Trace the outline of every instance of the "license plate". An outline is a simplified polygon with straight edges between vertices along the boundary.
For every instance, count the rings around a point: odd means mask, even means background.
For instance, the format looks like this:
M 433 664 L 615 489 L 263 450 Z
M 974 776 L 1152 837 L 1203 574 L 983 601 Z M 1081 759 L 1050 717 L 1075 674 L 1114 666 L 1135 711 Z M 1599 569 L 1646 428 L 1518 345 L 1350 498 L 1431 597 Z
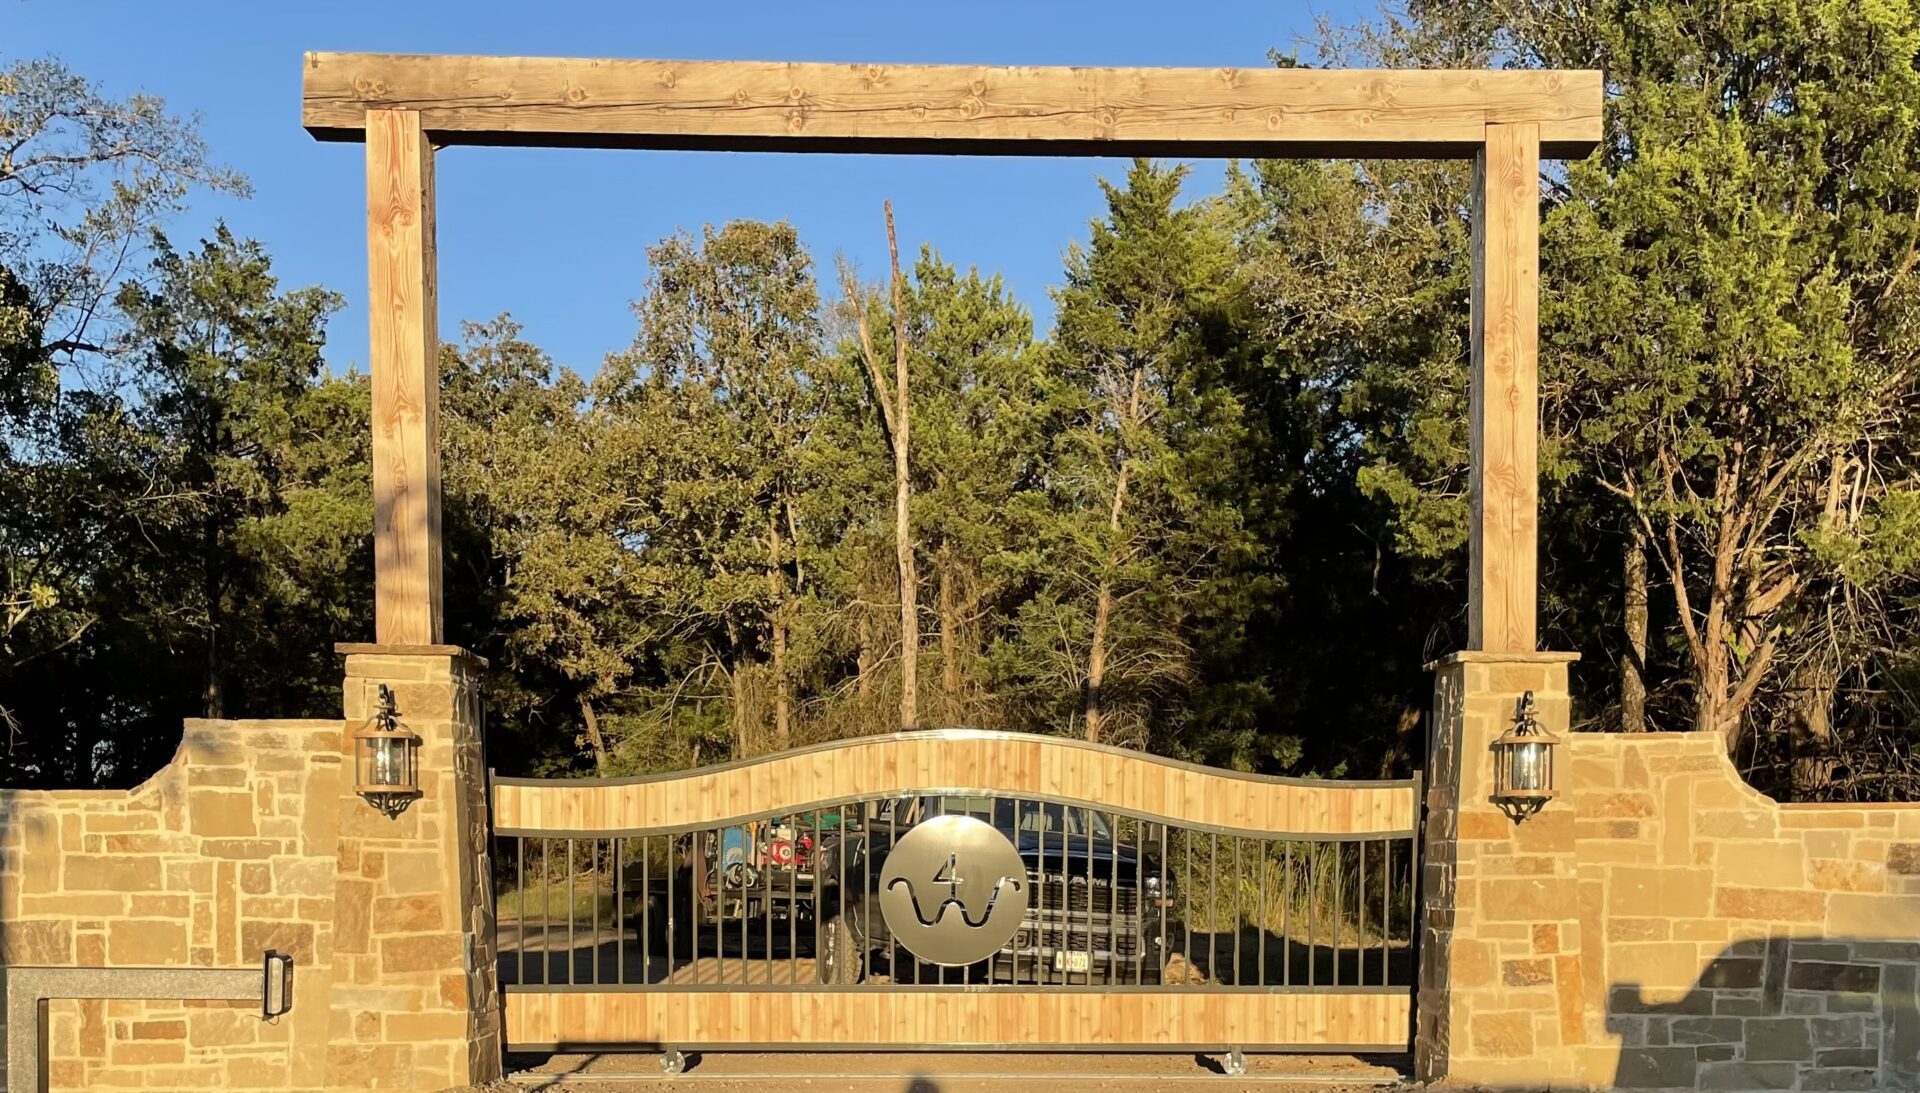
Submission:
M 1089 971 L 1091 960 L 1091 953 L 1083 951 L 1056 951 L 1053 964 L 1055 971 L 1084 972 Z

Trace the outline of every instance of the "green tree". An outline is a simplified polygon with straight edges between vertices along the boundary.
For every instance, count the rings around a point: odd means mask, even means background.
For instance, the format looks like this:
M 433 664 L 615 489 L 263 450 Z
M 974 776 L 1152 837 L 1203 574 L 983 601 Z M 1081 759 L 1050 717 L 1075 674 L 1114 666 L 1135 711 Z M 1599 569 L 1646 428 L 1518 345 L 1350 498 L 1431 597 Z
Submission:
M 1884 529 L 1900 525 L 1914 484 L 1911 446 L 1914 210 L 1920 203 L 1913 119 L 1920 113 L 1917 16 L 1907 5 L 1631 4 L 1606 0 L 1572 6 L 1498 0 L 1462 5 L 1416 5 L 1410 19 L 1333 43 L 1374 64 L 1509 64 L 1604 68 L 1613 87 L 1603 148 L 1591 158 L 1545 174 L 1541 361 L 1548 483 L 1547 550 L 1563 636 L 1625 650 L 1618 694 L 1635 693 L 1642 660 L 1665 661 L 1687 694 L 1684 721 L 1737 747 L 1775 748 L 1791 723 L 1830 725 L 1838 668 L 1889 653 L 1905 623 L 1888 615 L 1910 573 Z M 1374 485 L 1398 505 L 1404 527 L 1418 529 L 1460 464 L 1452 440 L 1425 457 L 1413 452 L 1374 470 Z M 1666 592 L 1664 640 L 1647 640 L 1635 554 L 1647 550 Z M 1566 527 L 1597 528 L 1625 562 L 1595 556 L 1592 544 L 1554 543 Z M 1458 381 L 1407 414 L 1407 422 L 1438 420 Z M 1605 596 L 1615 605 L 1604 626 L 1581 605 Z M 1883 559 L 1850 571 L 1835 562 L 1862 550 Z M 1436 536 L 1411 547 L 1441 557 L 1450 545 Z
M 279 290 L 263 249 L 221 230 L 194 251 L 182 253 L 158 239 L 147 278 L 124 287 L 114 303 L 123 329 L 114 359 L 128 377 L 123 389 L 64 391 L 32 463 L 25 516 L 39 521 L 47 548 L 67 551 L 63 565 L 74 575 L 61 608 L 95 621 L 71 641 L 0 667 L 0 687 L 27 727 L 16 768 L 27 779 L 83 784 L 138 779 L 174 749 L 180 715 L 226 716 L 242 708 L 298 714 L 337 708 L 338 667 L 330 645 L 364 627 L 370 563 L 366 385 L 356 377 L 328 378 L 321 371 L 325 321 L 340 302 L 322 289 Z
M 202 716 L 228 716 L 230 683 L 249 679 L 242 635 L 274 632 L 257 611 L 275 602 L 266 589 L 281 533 L 295 536 L 294 551 L 311 548 L 297 539 L 320 532 L 322 524 L 288 516 L 288 497 L 299 485 L 294 476 L 299 423 L 314 413 L 304 406 L 323 367 L 324 324 L 342 301 L 323 289 L 279 291 L 260 245 L 236 240 L 223 225 L 199 250 L 182 256 L 160 240 L 153 266 L 154 286 L 128 285 L 120 295 L 138 399 L 128 411 L 146 443 L 142 469 L 154 486 L 146 495 L 122 499 L 172 577 L 138 593 L 158 638 L 195 650 L 200 662 Z
M 820 366 L 819 300 L 810 260 L 791 225 L 737 221 L 694 238 L 679 234 L 650 249 L 651 281 L 635 307 L 642 327 L 633 350 L 609 359 L 595 390 L 606 412 L 643 424 L 654 440 L 643 449 L 651 456 L 635 491 L 651 509 L 647 558 L 693 583 L 671 590 L 673 607 L 703 632 L 704 665 L 727 680 L 732 700 L 734 749 L 787 746 L 792 737 L 795 701 L 791 638 L 805 585 L 795 561 L 800 552 L 799 500 L 808 490 L 802 476 L 820 395 L 813 378 Z M 763 736 L 764 714 L 770 707 L 771 735 Z
M 1039 578 L 1038 592 L 1019 608 L 1018 636 L 1005 651 L 1022 662 L 1028 698 L 1059 725 L 1063 698 L 1086 739 L 1145 742 L 1149 711 L 1169 706 L 1193 680 L 1193 635 L 1211 594 L 1242 557 L 1247 539 L 1232 497 L 1243 427 L 1239 401 L 1224 385 L 1203 336 L 1224 302 L 1231 257 L 1229 224 L 1218 202 L 1177 203 L 1185 171 L 1136 160 L 1123 187 L 1104 183 L 1109 215 L 1093 224 L 1090 246 L 1069 253 L 1065 286 L 1058 291 L 1057 331 L 1046 360 L 1053 434 L 1044 511 L 1035 514 L 1036 544 L 1027 561 Z
M 79 642 L 98 618 L 81 605 L 96 524 L 64 517 L 88 505 L 89 486 L 52 453 L 73 424 L 60 392 L 113 387 L 114 373 L 103 356 L 118 319 L 112 303 L 125 271 L 138 265 L 147 236 L 197 185 L 232 193 L 245 192 L 244 179 L 211 163 L 193 121 L 168 114 L 160 99 L 140 95 L 117 100 L 52 58 L 0 64 L 0 660 L 18 668 L 46 659 Z M 0 720 L 10 743 L 18 730 L 11 702 L 0 700 Z

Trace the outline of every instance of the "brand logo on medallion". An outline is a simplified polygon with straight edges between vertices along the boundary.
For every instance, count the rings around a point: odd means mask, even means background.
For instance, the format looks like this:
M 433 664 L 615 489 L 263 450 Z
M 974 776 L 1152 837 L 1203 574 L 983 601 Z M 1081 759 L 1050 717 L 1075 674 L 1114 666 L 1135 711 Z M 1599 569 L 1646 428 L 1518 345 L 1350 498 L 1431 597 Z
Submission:
M 971 816 L 938 816 L 919 823 L 899 839 L 885 859 L 880 878 L 881 912 L 894 938 L 915 955 L 933 964 L 960 966 L 986 959 L 1006 945 L 1018 930 L 1028 908 L 1027 868 L 1015 846 L 996 828 Z

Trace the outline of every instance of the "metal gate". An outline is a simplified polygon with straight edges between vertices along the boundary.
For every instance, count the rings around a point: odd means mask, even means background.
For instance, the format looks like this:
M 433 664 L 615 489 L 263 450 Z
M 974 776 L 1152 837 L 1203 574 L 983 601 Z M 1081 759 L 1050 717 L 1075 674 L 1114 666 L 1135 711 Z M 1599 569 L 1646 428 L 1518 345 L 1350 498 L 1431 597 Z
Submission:
M 595 780 L 492 780 L 500 969 L 508 1045 L 515 1050 L 858 1048 L 1110 1050 L 1406 1050 L 1412 1015 L 1420 781 L 1336 782 L 1252 777 L 1059 738 L 989 731 L 943 730 L 854 739 L 665 776 Z

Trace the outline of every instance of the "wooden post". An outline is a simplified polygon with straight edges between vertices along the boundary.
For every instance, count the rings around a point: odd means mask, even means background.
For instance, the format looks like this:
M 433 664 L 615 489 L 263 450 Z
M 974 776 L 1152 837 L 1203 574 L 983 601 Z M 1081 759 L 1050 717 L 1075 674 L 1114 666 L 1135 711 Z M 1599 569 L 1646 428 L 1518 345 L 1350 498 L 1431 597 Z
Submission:
M 1536 650 L 1538 451 L 1537 362 L 1540 131 L 1536 123 L 1487 124 L 1485 145 L 1474 161 L 1470 490 L 1469 650 L 1530 653 Z
M 368 110 L 366 116 L 375 572 L 375 638 L 384 645 L 433 645 L 442 642 L 442 571 L 440 469 L 438 430 L 437 320 L 433 156 L 417 110 Z

